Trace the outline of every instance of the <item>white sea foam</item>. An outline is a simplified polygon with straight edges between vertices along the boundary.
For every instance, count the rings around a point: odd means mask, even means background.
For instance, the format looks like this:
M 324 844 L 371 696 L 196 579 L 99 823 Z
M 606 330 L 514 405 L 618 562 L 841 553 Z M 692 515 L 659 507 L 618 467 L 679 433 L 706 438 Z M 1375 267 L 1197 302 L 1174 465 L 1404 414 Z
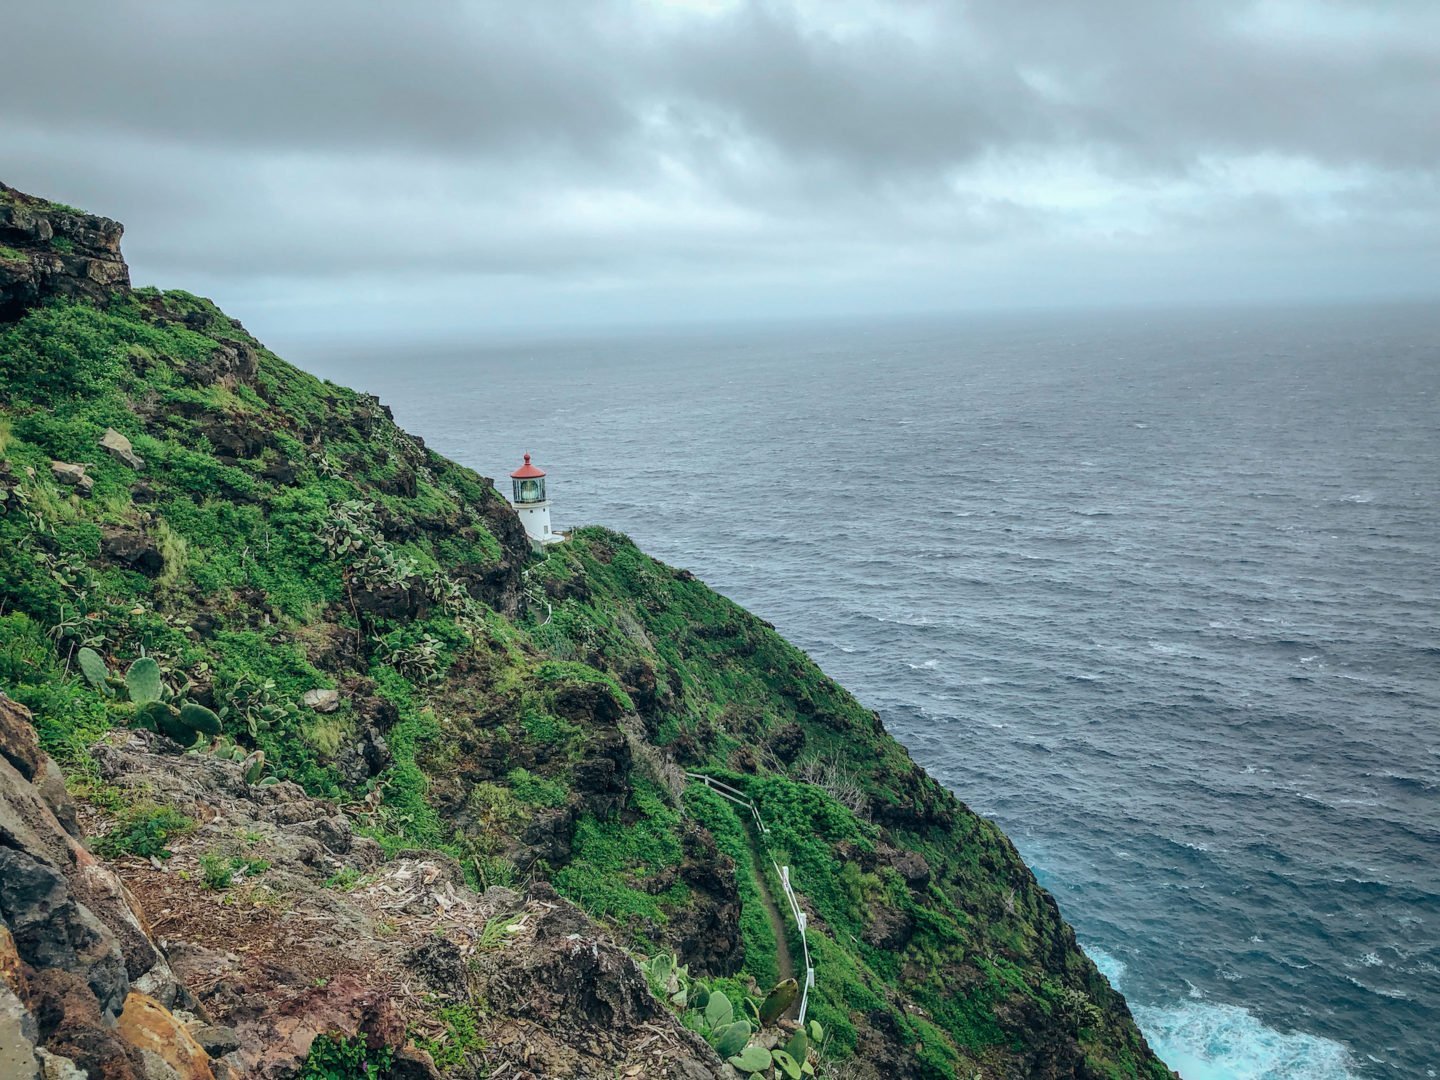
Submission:
M 893 624 L 911 626 L 928 626 L 933 624 L 933 620 L 927 616 L 908 614 L 897 617 L 872 616 L 876 621 Z
M 1162 1005 L 1141 1005 L 1131 1001 L 1130 1008 L 1151 1046 L 1160 1057 L 1187 1080 L 1360 1080 L 1351 1057 L 1342 1043 L 1303 1032 L 1284 1033 L 1268 1027 L 1242 1006 L 1204 1002 L 1203 993 L 1192 986 L 1188 1000 Z M 1126 964 L 1091 944 L 1084 949 L 1116 988 L 1122 990 Z

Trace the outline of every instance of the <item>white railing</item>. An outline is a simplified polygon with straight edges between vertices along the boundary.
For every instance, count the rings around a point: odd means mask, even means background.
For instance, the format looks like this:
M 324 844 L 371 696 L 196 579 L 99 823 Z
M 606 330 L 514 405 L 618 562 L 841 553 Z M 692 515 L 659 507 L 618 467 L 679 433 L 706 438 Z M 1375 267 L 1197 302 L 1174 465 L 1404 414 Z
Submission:
M 804 1026 L 808 1005 L 808 992 L 815 984 L 815 973 L 808 947 L 806 913 L 801 909 L 790 880 L 790 867 L 780 865 L 771 857 L 771 863 L 780 881 L 793 919 L 798 929 L 804 958 L 805 975 L 801 988 L 800 1006 L 797 1017 L 799 1025 Z M 739 790 L 704 774 L 686 771 L 685 776 L 690 779 L 702 782 L 722 797 L 749 810 L 755 821 L 762 840 L 769 832 L 754 801 Z
M 547 626 L 553 617 L 553 609 L 549 601 L 542 595 L 532 592 L 532 586 L 529 580 L 531 569 L 524 569 L 522 573 L 522 593 L 526 599 L 539 603 L 543 603 L 547 611 L 547 617 L 536 629 Z

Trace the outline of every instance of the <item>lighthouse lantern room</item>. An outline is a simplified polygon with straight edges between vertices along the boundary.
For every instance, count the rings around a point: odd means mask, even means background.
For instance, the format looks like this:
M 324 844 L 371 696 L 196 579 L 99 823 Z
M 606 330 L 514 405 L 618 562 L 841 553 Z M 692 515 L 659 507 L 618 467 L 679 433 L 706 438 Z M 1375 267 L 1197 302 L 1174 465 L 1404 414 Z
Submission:
M 544 471 L 531 464 L 531 455 L 526 453 L 521 467 L 510 474 L 513 486 L 513 503 L 528 536 L 537 544 L 547 544 L 562 541 L 563 535 L 552 532 L 550 522 L 550 505 L 546 496 L 545 477 Z

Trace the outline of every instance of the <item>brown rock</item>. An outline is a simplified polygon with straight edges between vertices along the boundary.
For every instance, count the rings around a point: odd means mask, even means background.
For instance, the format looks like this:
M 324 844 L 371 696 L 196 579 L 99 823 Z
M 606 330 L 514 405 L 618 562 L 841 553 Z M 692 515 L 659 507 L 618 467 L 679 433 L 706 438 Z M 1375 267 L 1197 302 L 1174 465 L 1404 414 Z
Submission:
M 100 551 L 103 557 L 150 576 L 156 576 L 164 569 L 165 561 L 154 540 L 143 533 L 108 525 L 104 528 Z
M 68 1059 L 88 1074 L 90 1080 L 138 1080 L 134 1051 L 122 1040 L 114 1029 L 114 1021 L 105 1022 L 95 996 L 78 975 L 55 967 L 33 974 L 28 981 L 31 993 L 30 1007 L 38 1022 L 42 1040 L 49 1051 Z
M 167 1010 L 151 997 L 133 991 L 127 998 L 118 1022 L 118 1033 L 125 1042 L 136 1049 L 156 1054 L 174 1069 L 180 1080 L 215 1080 L 209 1066 L 209 1057 L 184 1026 Z
M 79 823 L 77 806 L 65 787 L 64 777 L 58 765 L 47 755 L 42 755 L 42 765 L 32 782 L 37 793 L 62 827 L 71 837 L 78 841 L 83 839 L 83 831 Z
M 108 1015 L 121 1007 L 132 980 L 148 975 L 158 984 L 174 982 L 167 965 L 151 940 L 137 904 L 115 873 L 89 853 L 77 839 L 78 828 L 65 826 L 60 816 L 73 817 L 73 805 L 49 789 L 61 780 L 59 770 L 43 754 L 32 783 L 4 757 L 0 757 L 0 832 L 7 838 L 0 850 L 0 915 L 12 930 L 20 958 L 38 969 L 57 967 L 82 975 Z M 0 727 L 10 730 L 10 746 L 24 740 L 14 732 L 29 727 L 29 710 L 5 698 Z
M 57 967 L 83 976 L 107 1012 L 118 1008 L 129 985 L 116 939 L 107 926 L 74 895 L 60 867 L 70 867 L 70 839 L 31 786 L 6 762 L 0 762 L 0 833 L 6 837 L 6 844 L 0 847 L 0 915 L 12 930 L 19 957 L 36 969 Z
M 89 469 L 89 465 L 77 465 L 67 461 L 51 461 L 50 466 L 50 475 L 55 478 L 56 484 L 61 484 L 72 487 L 85 479 L 85 469 Z
M 32 780 L 41 769 L 45 755 L 40 751 L 29 711 L 0 692 L 0 754 L 27 780 Z
M 440 1080 L 440 1075 L 429 1055 L 423 1051 L 404 1046 L 397 1052 L 387 1074 L 387 1080 Z
M 42 1080 L 87 1080 L 87 1074 L 83 1071 L 69 1058 L 54 1054 L 42 1047 L 37 1049 L 37 1056 L 40 1060 Z
M 0 324 L 21 317 L 26 309 L 54 296 L 100 302 L 129 287 L 128 269 L 118 251 L 123 226 L 109 219 L 68 210 L 0 184 L 0 245 L 18 250 L 19 258 L 0 258 Z M 53 242 L 57 238 L 68 241 L 68 252 L 56 251 Z
M 303 704 L 319 713 L 333 713 L 338 709 L 341 699 L 337 690 L 325 688 L 317 688 L 305 692 L 302 697 Z
M 258 353 L 249 343 L 233 339 L 222 339 L 206 361 L 194 363 L 186 371 L 196 385 L 210 385 L 223 379 L 230 379 L 249 384 L 253 382 L 258 373 L 259 359 Z
M 261 476 L 265 479 L 281 485 L 289 485 L 294 484 L 298 476 L 298 471 L 296 467 L 286 462 L 278 462 L 265 466 L 261 471 Z
M 788 764 L 793 763 L 805 747 L 806 737 L 804 729 L 797 722 L 791 721 L 777 727 L 769 737 L 770 748 L 782 761 Z
M 39 1076 L 39 1063 L 35 1052 L 38 1033 L 35 1021 L 16 994 L 4 985 L 0 985 L 0 1076 L 10 1080 L 32 1080 Z
M 714 975 L 730 975 L 739 970 L 745 955 L 740 929 L 741 904 L 732 859 L 719 851 L 715 840 L 708 830 L 695 824 L 687 830 L 682 842 L 685 858 L 678 875 L 692 890 L 691 909 L 684 920 L 678 920 L 666 937 L 683 962 Z
M 526 899 L 542 903 L 550 910 L 538 920 L 533 941 L 520 955 L 480 956 L 477 974 L 487 982 L 487 997 L 495 1009 L 525 1023 L 521 1042 L 536 1053 L 536 1074 L 555 1077 L 593 1075 L 577 1067 L 577 1049 L 604 1060 L 618 1058 L 635 1037 L 651 1038 L 657 1031 L 666 1035 L 669 1046 L 661 1075 L 714 1078 L 724 1066 L 709 1046 L 655 999 L 636 963 L 577 908 L 560 898 L 547 883 L 536 883 Z M 516 1032 L 512 1021 L 500 1027 L 490 1045 L 505 1045 Z
M 352 600 L 360 616 L 401 621 L 419 621 L 427 617 L 431 607 L 429 599 L 422 588 L 411 588 L 397 584 L 384 584 L 354 591 Z
M 0 982 L 19 994 L 24 991 L 23 974 L 24 963 L 19 957 L 14 938 L 8 927 L 0 923 Z
M 903 948 L 913 935 L 915 927 L 914 918 L 908 913 L 888 905 L 880 904 L 873 910 L 870 924 L 864 932 L 863 939 L 866 944 L 874 948 L 893 951 Z
M 363 1034 L 370 1049 L 399 1044 L 404 1037 L 404 1022 L 389 999 L 349 974 L 331 978 L 326 986 L 309 988 L 284 1002 L 277 1010 L 271 1010 L 235 1027 L 242 1046 L 227 1059 L 245 1076 L 272 1078 L 292 1075 L 296 1065 L 309 1053 L 313 1041 L 322 1034 L 346 1038 Z
M 107 428 L 105 432 L 99 441 L 99 445 L 110 453 L 113 458 L 133 469 L 138 470 L 144 467 L 144 460 L 133 452 L 132 446 L 128 438 L 111 428 Z
M 903 877 L 910 888 L 918 890 L 924 889 L 930 882 L 931 870 L 925 857 L 918 852 L 908 851 L 901 851 L 892 858 L 891 864 Z
M 240 1048 L 240 1041 L 235 1031 L 229 1027 L 210 1025 L 202 1025 L 193 1029 L 191 1033 L 196 1042 L 212 1057 L 220 1057 Z

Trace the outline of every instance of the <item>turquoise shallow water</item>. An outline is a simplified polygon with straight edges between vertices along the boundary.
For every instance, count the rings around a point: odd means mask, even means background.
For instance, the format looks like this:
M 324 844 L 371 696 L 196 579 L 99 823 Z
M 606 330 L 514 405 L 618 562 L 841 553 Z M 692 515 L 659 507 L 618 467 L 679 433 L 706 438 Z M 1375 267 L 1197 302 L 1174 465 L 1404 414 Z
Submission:
M 1440 1066 L 1440 543 L 1440 311 L 1395 308 L 1068 316 L 751 330 L 431 348 L 314 351 L 295 359 L 326 376 L 379 393 L 405 427 L 483 474 L 504 477 L 528 449 L 549 473 L 556 525 L 607 523 L 767 618 L 875 710 L 924 766 L 1010 834 L 1098 961 L 1119 983 L 1156 1048 L 1191 1080 L 1337 1080 L 1358 1076 L 1434 1077 Z

